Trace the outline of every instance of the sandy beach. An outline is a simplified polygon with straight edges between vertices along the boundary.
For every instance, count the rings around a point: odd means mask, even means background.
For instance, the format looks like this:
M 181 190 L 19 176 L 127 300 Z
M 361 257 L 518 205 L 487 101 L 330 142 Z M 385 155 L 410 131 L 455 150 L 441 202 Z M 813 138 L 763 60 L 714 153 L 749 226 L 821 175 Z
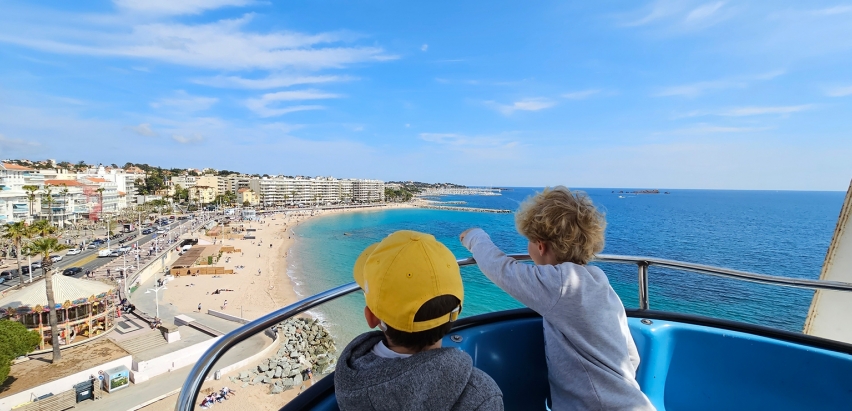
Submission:
M 248 319 L 255 319 L 269 312 L 295 302 L 299 299 L 287 271 L 287 253 L 296 240 L 291 231 L 310 219 L 347 212 L 373 212 L 395 208 L 412 208 L 410 204 L 392 204 L 382 208 L 351 208 L 336 210 L 323 210 L 310 215 L 312 210 L 291 210 L 286 214 L 262 217 L 260 221 L 237 223 L 256 230 L 255 239 L 241 239 L 223 240 L 200 235 L 198 244 L 216 241 L 216 245 L 231 246 L 240 251 L 223 254 L 217 266 L 233 269 L 235 274 L 186 276 L 182 275 L 169 282 L 161 304 L 172 304 L 185 314 L 197 313 L 199 304 L 203 314 L 212 309 Z M 243 388 L 231 382 L 226 378 L 239 372 L 235 371 L 225 376 L 219 381 L 208 381 L 203 388 L 219 389 L 226 385 L 237 391 L 237 396 L 230 400 L 215 405 L 215 409 L 239 411 L 249 404 L 256 410 L 276 410 L 297 395 L 300 390 L 294 389 L 275 395 L 269 394 L 269 386 L 260 384 Z M 173 410 L 177 396 L 174 395 L 145 407 L 146 410 Z M 216 289 L 227 290 L 214 294 Z

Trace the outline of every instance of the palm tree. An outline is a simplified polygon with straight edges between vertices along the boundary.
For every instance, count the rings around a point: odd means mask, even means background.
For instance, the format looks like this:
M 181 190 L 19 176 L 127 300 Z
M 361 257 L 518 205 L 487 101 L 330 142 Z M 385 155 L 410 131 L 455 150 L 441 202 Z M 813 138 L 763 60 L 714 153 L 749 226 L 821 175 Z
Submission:
M 59 333 L 52 279 L 54 272 L 50 269 L 53 262 L 50 257 L 52 253 L 68 248 L 59 242 L 55 237 L 43 237 L 32 241 L 28 247 L 30 254 L 37 254 L 42 256 L 42 269 L 44 274 L 47 302 L 49 309 L 49 323 L 51 330 L 52 344 L 53 354 L 52 363 L 57 363 L 61 357 L 59 339 Z
M 31 233 L 30 229 L 25 222 L 21 221 L 22 222 L 8 223 L 4 226 L 3 238 L 10 240 L 15 248 L 17 267 L 17 272 L 19 276 L 19 283 L 23 283 L 23 277 L 21 263 L 21 249 L 24 240 L 30 237 Z
M 66 184 L 62 184 L 61 187 L 60 193 L 63 197 L 63 223 L 62 225 L 64 229 L 65 223 L 66 219 L 67 221 L 68 207 L 68 196 L 70 192 L 69 191 Z
M 30 225 L 29 229 L 32 236 L 48 237 L 54 234 L 59 230 L 55 227 L 46 220 L 39 220 Z
M 25 185 L 21 187 L 27 192 L 27 197 L 29 202 L 29 206 L 30 218 L 32 218 L 33 214 L 33 209 L 36 196 L 34 192 L 38 190 L 38 186 L 34 185 Z
M 53 224 L 53 205 L 55 201 L 53 197 L 52 189 L 49 187 L 45 187 L 42 196 L 43 201 L 48 205 L 49 209 L 49 222 Z

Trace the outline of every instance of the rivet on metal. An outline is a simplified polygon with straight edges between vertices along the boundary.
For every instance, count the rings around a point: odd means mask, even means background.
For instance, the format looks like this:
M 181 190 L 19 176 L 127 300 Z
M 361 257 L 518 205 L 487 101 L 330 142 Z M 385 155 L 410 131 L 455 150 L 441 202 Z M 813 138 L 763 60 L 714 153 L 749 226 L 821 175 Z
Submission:
M 640 321 L 642 324 L 649 325 L 653 323 L 651 320 L 647 319 L 643 319 Z
M 456 342 L 454 343 L 459 343 L 463 341 L 463 337 L 459 335 L 455 334 L 450 337 L 451 341 Z

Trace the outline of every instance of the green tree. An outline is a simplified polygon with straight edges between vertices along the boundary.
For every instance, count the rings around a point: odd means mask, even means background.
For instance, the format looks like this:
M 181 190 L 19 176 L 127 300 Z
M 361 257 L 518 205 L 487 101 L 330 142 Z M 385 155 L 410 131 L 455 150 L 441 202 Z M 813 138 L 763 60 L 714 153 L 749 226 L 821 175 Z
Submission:
M 243 206 L 246 207 L 250 206 L 250 202 L 246 200 L 246 201 L 243 202 Z
M 24 240 L 29 238 L 31 235 L 30 227 L 27 226 L 25 222 L 16 222 L 14 223 L 7 223 L 3 228 L 3 238 L 10 240 L 15 248 L 17 267 L 19 278 L 19 283 L 23 283 L 23 277 L 21 269 L 21 261 L 22 245 L 24 244 Z
M 30 331 L 23 325 L 15 321 L 7 320 L 0 320 L 0 385 L 4 382 L 8 376 L 11 368 L 11 361 L 20 356 L 25 355 L 34 350 L 38 345 L 40 341 L 40 337 L 37 331 Z
M 53 276 L 52 261 L 50 257 L 52 253 L 63 250 L 67 247 L 62 244 L 54 237 L 43 237 L 32 241 L 28 247 L 30 253 L 34 254 L 38 254 L 42 256 L 42 269 L 44 273 L 47 300 L 49 309 L 49 313 L 48 317 L 51 330 L 53 354 L 52 363 L 57 363 L 61 358 L 59 342 L 59 333 L 55 299 L 52 280 Z
M 29 208 L 30 216 L 32 218 L 34 209 L 33 211 L 34 204 L 36 197 L 35 193 L 38 189 L 38 186 L 34 185 L 25 185 L 21 188 L 27 192 L 27 196 L 29 204 Z
M 55 203 L 55 199 L 53 197 L 53 193 L 51 188 L 46 186 L 43 190 L 42 196 L 42 200 L 48 207 L 48 212 L 49 218 L 48 220 L 52 225 L 53 221 L 53 204 Z
M 47 237 L 54 234 L 59 230 L 55 227 L 46 220 L 39 220 L 32 224 L 29 228 L 32 237 L 33 236 Z

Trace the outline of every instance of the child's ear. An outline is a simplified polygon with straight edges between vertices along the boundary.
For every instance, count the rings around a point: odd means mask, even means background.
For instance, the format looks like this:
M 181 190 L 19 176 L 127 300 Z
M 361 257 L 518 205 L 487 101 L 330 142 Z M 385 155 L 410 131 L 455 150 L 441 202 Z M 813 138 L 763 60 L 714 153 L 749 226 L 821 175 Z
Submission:
M 538 250 L 540 255 L 544 255 L 548 250 L 548 245 L 546 242 L 542 241 L 538 241 L 537 244 Z
M 365 306 L 364 311 L 365 320 L 370 328 L 374 328 L 378 326 L 380 324 L 381 320 L 377 317 L 375 315 L 370 309 L 369 307 Z

